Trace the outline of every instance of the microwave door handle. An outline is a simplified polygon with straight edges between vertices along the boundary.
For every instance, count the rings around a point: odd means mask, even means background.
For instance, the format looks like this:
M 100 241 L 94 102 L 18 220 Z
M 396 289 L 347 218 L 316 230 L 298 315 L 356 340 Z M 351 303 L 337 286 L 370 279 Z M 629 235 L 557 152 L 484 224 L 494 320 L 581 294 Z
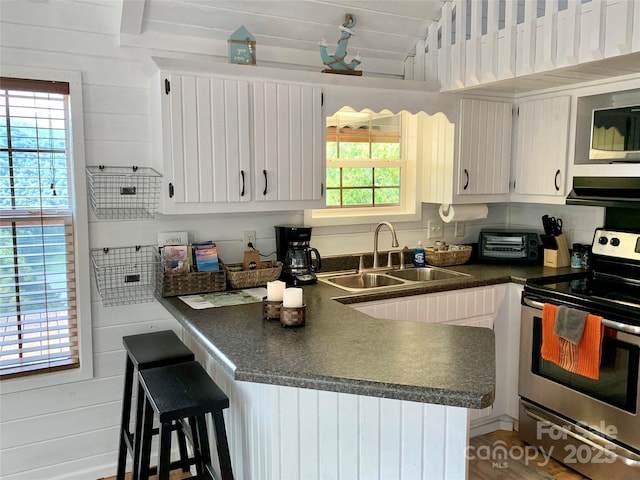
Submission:
M 521 406 L 527 415 L 535 420 L 560 431 L 561 432 L 575 439 L 580 442 L 584 443 L 601 452 L 606 456 L 620 459 L 623 462 L 628 465 L 636 467 L 640 466 L 640 461 L 629 458 L 614 451 L 619 449 L 616 444 L 611 443 L 611 449 L 606 447 L 610 445 L 604 446 L 600 445 L 592 441 L 588 438 L 563 427 L 533 412 L 522 403 Z
M 634 335 L 640 335 L 640 326 L 636 326 L 603 318 L 602 321 L 602 325 L 609 328 L 626 333 Z M 523 303 L 528 306 L 535 309 L 542 310 L 544 303 L 530 299 L 531 298 L 523 297 Z

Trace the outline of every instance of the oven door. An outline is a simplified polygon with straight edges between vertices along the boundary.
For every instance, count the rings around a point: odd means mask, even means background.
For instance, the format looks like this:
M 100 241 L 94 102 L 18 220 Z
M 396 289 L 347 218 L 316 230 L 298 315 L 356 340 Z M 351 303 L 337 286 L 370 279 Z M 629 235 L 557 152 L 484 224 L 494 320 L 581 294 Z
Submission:
M 584 429 L 612 439 L 614 443 L 629 446 L 640 453 L 640 422 L 638 377 L 640 349 L 640 336 L 629 332 L 637 328 L 606 320 L 602 320 L 605 327 L 599 381 L 571 373 L 541 358 L 540 351 L 542 340 L 542 303 L 523 296 L 519 374 L 519 394 L 522 399 L 549 410 L 558 416 L 574 423 Z

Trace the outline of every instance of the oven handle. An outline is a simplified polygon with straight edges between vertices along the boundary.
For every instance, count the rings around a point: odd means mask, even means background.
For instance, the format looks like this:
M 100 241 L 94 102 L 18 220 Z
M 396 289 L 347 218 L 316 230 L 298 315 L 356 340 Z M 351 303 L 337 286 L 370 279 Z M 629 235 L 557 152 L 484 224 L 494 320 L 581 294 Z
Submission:
M 521 406 L 527 415 L 537 421 L 542 422 L 581 442 L 587 444 L 606 455 L 617 458 L 627 465 L 634 467 L 640 467 L 640 461 L 628 457 L 619 453 L 620 447 L 614 443 L 606 442 L 611 445 L 612 449 L 610 450 L 598 444 L 583 436 L 557 424 L 541 416 L 534 413 L 523 404 Z
M 623 332 L 635 335 L 640 335 L 640 326 L 635 326 L 603 318 L 601 323 L 606 327 Z M 527 297 L 523 297 L 523 303 L 528 306 L 542 311 L 544 303 L 537 301 L 531 299 Z

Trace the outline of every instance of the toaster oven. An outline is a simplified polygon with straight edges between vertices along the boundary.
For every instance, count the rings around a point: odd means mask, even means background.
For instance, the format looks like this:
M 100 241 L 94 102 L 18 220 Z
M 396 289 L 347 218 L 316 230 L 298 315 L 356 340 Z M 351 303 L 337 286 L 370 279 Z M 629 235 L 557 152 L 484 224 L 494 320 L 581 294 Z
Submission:
M 480 262 L 499 262 L 522 263 L 541 263 L 542 257 L 541 246 L 538 233 L 531 231 L 503 230 L 495 230 L 487 231 L 483 230 L 480 234 L 478 245 L 479 259 Z

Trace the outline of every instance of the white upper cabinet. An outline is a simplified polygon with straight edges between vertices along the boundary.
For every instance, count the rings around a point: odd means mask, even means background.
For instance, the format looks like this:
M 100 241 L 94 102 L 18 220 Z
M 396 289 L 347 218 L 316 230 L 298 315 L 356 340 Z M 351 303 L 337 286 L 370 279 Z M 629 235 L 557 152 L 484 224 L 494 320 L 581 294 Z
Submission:
M 325 173 L 324 120 L 322 109 L 322 90 L 316 87 L 275 82 L 265 83 L 249 80 L 200 74 L 160 71 L 153 77 L 151 100 L 154 156 L 163 174 L 163 189 L 161 193 L 160 212 L 170 214 L 281 210 L 324 207 L 324 177 Z
M 255 183 L 254 199 L 261 202 L 286 201 L 324 201 L 325 164 L 324 126 L 325 122 L 322 110 L 322 90 L 317 87 L 278 83 L 253 82 L 253 141 L 256 173 L 258 177 Z
M 441 114 L 429 118 L 428 128 L 423 140 L 427 145 L 423 168 L 423 181 L 422 202 L 450 204 L 461 203 L 500 202 L 508 200 L 510 159 L 511 154 L 512 106 L 510 102 L 480 99 L 462 98 L 460 102 L 457 122 L 452 123 Z
M 463 98 L 460 107 L 459 148 L 459 162 L 457 190 L 457 195 L 505 195 L 509 193 L 509 177 L 511 146 L 511 136 L 513 116 L 511 102 L 491 101 Z
M 567 156 L 570 116 L 571 97 L 567 95 L 557 97 L 532 100 L 519 103 L 517 119 L 516 150 L 514 161 L 514 187 L 512 199 L 545 202 L 545 195 L 552 204 L 555 200 L 565 202 L 567 179 Z M 530 195 L 538 197 L 530 199 L 519 195 Z
M 249 120 L 249 97 L 248 82 L 173 74 L 166 77 L 169 82 L 163 98 L 163 123 L 167 127 L 162 134 L 168 148 L 165 158 L 165 178 L 172 180 L 168 197 L 176 204 L 240 202 L 250 200 L 249 189 L 243 187 L 243 179 L 247 183 L 251 160 Z

